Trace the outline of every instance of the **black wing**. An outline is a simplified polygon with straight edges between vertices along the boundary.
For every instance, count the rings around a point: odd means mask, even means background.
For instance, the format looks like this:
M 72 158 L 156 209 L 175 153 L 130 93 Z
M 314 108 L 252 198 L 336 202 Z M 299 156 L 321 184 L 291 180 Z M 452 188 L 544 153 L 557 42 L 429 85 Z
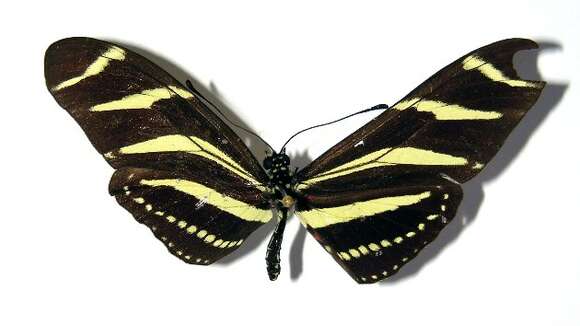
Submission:
M 242 243 L 243 239 L 272 216 L 267 200 L 263 197 L 265 172 L 238 136 L 205 105 L 166 72 L 148 60 L 120 46 L 90 38 L 71 38 L 58 41 L 50 46 L 45 55 L 45 76 L 48 89 L 58 102 L 80 125 L 94 146 L 116 170 L 110 184 L 110 192 L 122 206 L 131 212 L 138 221 L 149 226 L 157 237 L 162 240 L 173 254 L 189 263 L 208 264 L 226 255 Z
M 520 50 L 537 48 L 537 43 L 523 39 L 509 39 L 488 45 L 466 55 L 444 68 L 419 86 L 394 106 L 329 150 L 299 173 L 297 190 L 305 196 L 298 213 L 311 232 L 317 235 L 321 243 L 328 246 L 336 258 L 340 259 L 340 253 L 363 240 L 376 241 L 372 235 L 378 232 L 391 237 L 387 240 L 393 244 L 394 237 L 405 239 L 402 246 L 380 247 L 376 255 L 366 255 L 364 259 L 341 260 L 349 273 L 359 282 L 372 282 L 391 275 L 427 242 L 432 241 L 443 225 L 435 215 L 451 219 L 460 200 L 460 187 L 444 179 L 448 178 L 457 183 L 465 182 L 480 172 L 497 152 L 511 131 L 536 101 L 545 83 L 520 79 L 513 66 L 513 55 Z M 413 238 L 416 242 L 406 241 L 405 234 L 418 230 L 409 231 L 407 223 L 415 223 L 430 216 L 434 224 L 424 223 L 427 231 L 432 227 L 430 236 Z M 393 197 L 407 196 L 411 188 L 414 195 L 430 192 L 430 196 L 408 205 L 389 204 Z M 327 214 L 324 218 L 319 214 L 332 208 L 335 212 L 365 202 L 369 211 L 361 213 L 353 211 L 347 220 L 343 218 L 349 215 L 346 210 L 337 217 Z M 385 207 L 380 209 L 371 198 L 384 198 Z M 367 198 L 358 199 L 356 195 L 362 191 L 371 191 Z M 438 207 L 445 207 L 446 211 L 432 211 Z M 354 229 L 361 238 L 355 241 Z M 329 224 L 317 222 L 322 219 L 327 219 Z M 365 184 L 372 184 L 374 188 L 367 189 Z M 343 203 L 337 198 L 345 198 Z
M 376 175 L 366 179 L 360 178 L 347 186 L 337 183 L 329 186 L 325 189 L 315 188 L 305 191 L 306 200 L 299 200 L 296 210 L 302 222 L 308 230 L 317 240 L 358 283 L 370 283 L 395 274 L 406 262 L 415 257 L 422 248 L 434 239 L 443 228 L 454 216 L 462 197 L 461 186 L 442 176 L 411 174 L 409 175 L 385 176 Z

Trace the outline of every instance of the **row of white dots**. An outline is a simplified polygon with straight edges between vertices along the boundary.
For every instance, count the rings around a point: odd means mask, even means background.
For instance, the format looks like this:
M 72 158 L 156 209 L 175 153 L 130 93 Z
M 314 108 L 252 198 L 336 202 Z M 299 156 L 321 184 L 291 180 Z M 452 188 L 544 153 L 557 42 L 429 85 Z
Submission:
M 188 225 L 186 221 L 182 220 L 178 220 L 174 216 L 170 215 L 165 215 L 165 212 L 157 211 L 153 213 L 158 216 L 164 217 L 170 223 L 175 223 L 178 228 L 183 229 L 188 233 L 192 235 L 196 235 L 198 238 L 202 239 L 205 243 L 210 244 L 217 248 L 230 248 L 236 246 L 240 246 L 244 240 L 242 239 L 235 241 L 231 241 L 220 239 L 216 239 L 216 236 L 203 229 L 199 230 L 197 226 L 193 225 Z M 138 197 L 133 200 L 141 205 L 145 203 L 144 198 Z M 151 204 L 145 204 L 145 209 L 150 212 L 153 208 Z
M 243 243 L 244 239 L 241 239 L 236 241 L 232 241 L 221 239 L 216 239 L 216 236 L 208 233 L 208 231 L 202 229 L 198 231 L 198 227 L 194 225 L 188 225 L 186 221 L 182 220 L 178 220 L 174 216 L 170 215 L 165 215 L 165 212 L 159 211 L 155 211 L 154 214 L 158 216 L 164 217 L 170 223 L 176 223 L 177 227 L 181 229 L 185 229 L 186 232 L 192 235 L 195 234 L 198 238 L 202 239 L 205 243 L 210 244 L 217 248 L 221 248 L 221 249 L 234 247 L 235 246 L 239 246 Z M 146 204 L 144 198 L 140 197 L 136 197 L 132 200 L 139 204 L 145 204 L 145 209 L 149 212 L 153 210 L 153 206 L 150 204 Z
M 376 280 L 380 277 L 376 274 L 374 274 L 370 276 L 371 279 Z M 383 271 L 381 274 L 385 277 L 388 276 L 388 272 L 387 271 Z M 361 281 L 366 282 L 367 280 L 367 278 L 365 277 L 361 277 L 360 279 Z
M 216 239 L 216 236 L 212 234 L 208 234 L 207 230 L 200 230 L 194 225 L 190 225 L 188 226 L 186 221 L 180 220 L 171 215 L 165 215 L 165 212 L 159 211 L 155 211 L 154 214 L 158 216 L 163 217 L 170 223 L 175 223 L 181 229 L 185 229 L 186 232 L 192 235 L 195 235 L 206 243 L 212 245 L 217 248 L 229 248 L 242 245 L 243 239 L 235 241 L 229 241 L 221 239 Z M 210 261 L 206 259 L 198 258 L 192 259 L 191 255 L 184 255 L 183 251 L 179 250 L 174 250 L 175 254 L 179 256 L 183 256 L 184 260 L 193 261 L 200 263 L 208 264 Z M 141 197 L 134 197 L 132 201 L 145 206 L 145 210 L 149 212 L 153 210 L 153 206 L 145 202 L 145 199 Z M 167 241 L 167 237 L 161 237 L 162 242 L 166 242 L 168 247 L 173 249 L 176 245 L 172 242 L 167 242 Z M 123 190 L 128 197 L 131 193 L 126 185 Z M 152 231 L 156 231 L 156 227 L 152 227 Z
M 193 258 L 189 255 L 184 255 L 183 251 L 179 250 L 174 250 L 175 246 L 173 242 L 166 242 L 168 241 L 167 237 L 164 236 L 160 238 L 162 241 L 167 243 L 167 247 L 171 248 L 175 253 L 177 255 L 181 257 L 182 255 L 185 260 L 192 261 L 199 263 L 209 264 L 211 260 L 199 258 L 191 259 Z
M 359 258 L 363 256 L 367 255 L 372 252 L 379 252 L 381 248 L 386 248 L 390 247 L 394 244 L 387 239 L 383 239 L 378 243 L 370 243 L 366 246 L 362 245 L 357 248 L 351 248 L 346 251 L 342 251 L 337 253 L 339 259 L 347 261 L 355 258 Z M 411 238 L 416 237 L 417 233 L 413 231 L 405 233 L 404 237 L 402 236 L 395 237 L 393 240 L 394 243 L 399 244 L 403 242 L 405 238 Z M 424 223 L 419 223 L 416 230 L 422 231 L 426 228 Z
M 438 218 L 441 218 L 443 223 L 446 223 L 446 220 L 444 216 L 437 214 L 427 215 L 426 219 L 429 221 L 432 221 Z M 423 231 L 425 228 L 425 223 L 420 223 L 417 227 L 418 231 Z M 417 233 L 413 232 L 408 232 L 405 236 L 409 238 L 412 237 Z M 378 280 L 379 276 L 376 274 L 368 276 L 374 280 Z M 442 213 L 446 211 L 446 205 L 442 204 L 440 208 Z M 402 243 L 402 237 L 397 237 L 394 241 L 398 243 Z M 407 256 L 401 259 L 402 263 L 406 263 L 409 259 Z M 393 265 L 392 269 L 395 271 L 399 269 L 400 265 Z M 360 277 L 361 282 L 365 282 L 369 279 L 366 277 Z M 449 194 L 444 194 L 443 200 L 447 200 L 449 198 Z M 388 272 L 383 270 L 382 274 L 384 277 L 388 276 Z M 385 244 L 389 243 L 387 240 L 382 240 L 380 245 L 383 245 L 383 241 L 386 241 Z M 419 249 L 414 249 L 413 251 L 415 254 L 418 253 Z M 426 245 L 429 241 L 424 241 L 423 244 Z M 352 257 L 359 258 L 360 256 L 354 256 Z M 342 255 L 339 253 L 339 257 Z M 350 260 L 348 259 L 342 259 L 345 260 Z M 396 240 L 399 239 L 399 242 Z

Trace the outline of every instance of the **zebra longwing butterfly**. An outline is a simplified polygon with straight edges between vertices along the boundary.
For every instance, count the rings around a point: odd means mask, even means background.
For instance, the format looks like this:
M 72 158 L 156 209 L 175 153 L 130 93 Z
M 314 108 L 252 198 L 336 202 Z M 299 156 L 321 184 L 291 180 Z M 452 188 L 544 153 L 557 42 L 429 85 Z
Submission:
M 390 108 L 327 151 L 301 170 L 292 173 L 284 148 L 267 156 L 261 165 L 231 128 L 209 107 L 210 103 L 189 84 L 185 87 L 154 63 L 119 45 L 88 38 L 68 38 L 52 44 L 45 54 L 45 76 L 48 89 L 57 101 L 80 125 L 96 149 L 115 170 L 109 185 L 109 193 L 140 222 L 148 226 L 173 255 L 188 263 L 208 265 L 236 250 L 253 231 L 275 217 L 279 220 L 268 247 L 266 258 L 270 279 L 275 280 L 280 270 L 279 252 L 288 212 L 295 212 L 303 224 L 328 253 L 359 283 L 372 283 L 393 275 L 435 238 L 454 216 L 462 197 L 461 184 L 478 174 L 497 152 L 508 135 L 539 97 L 545 82 L 522 80 L 513 67 L 513 56 L 517 51 L 537 48 L 537 44 L 527 39 L 508 39 L 485 46 L 460 58 L 435 74 Z

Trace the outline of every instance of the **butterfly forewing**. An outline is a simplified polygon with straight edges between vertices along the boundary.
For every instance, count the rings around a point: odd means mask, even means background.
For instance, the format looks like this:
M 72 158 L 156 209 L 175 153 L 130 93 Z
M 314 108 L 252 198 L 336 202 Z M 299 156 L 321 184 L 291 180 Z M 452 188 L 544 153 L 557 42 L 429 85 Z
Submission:
M 175 164 L 183 161 L 186 155 L 208 159 L 225 168 L 253 177 L 259 181 L 266 180 L 265 173 L 247 148 L 233 131 L 198 99 L 165 71 L 140 55 L 110 43 L 87 38 L 72 38 L 59 41 L 50 46 L 45 55 L 45 73 L 47 86 L 59 104 L 71 114 L 83 129 L 95 147 L 113 167 L 139 166 L 155 161 L 155 168 L 160 168 L 167 164 Z M 158 153 L 164 154 L 171 153 L 165 160 L 158 160 Z
M 441 185 L 442 176 L 458 183 L 463 183 L 479 173 L 497 152 L 509 134 L 538 98 L 545 82 L 522 80 L 513 67 L 513 56 L 517 51 L 538 48 L 533 41 L 521 39 L 510 39 L 491 44 L 466 55 L 441 70 L 388 110 L 333 147 L 298 173 L 297 191 L 305 198 L 298 212 L 311 232 L 322 242 L 358 282 L 372 282 L 392 273 L 412 257 L 426 244 L 433 240 L 439 231 L 453 216 L 461 198 L 459 186 L 447 181 L 447 186 Z M 370 191 L 365 184 L 375 179 L 384 181 L 383 187 L 395 193 L 406 194 L 418 177 L 428 180 L 430 185 L 446 187 L 446 192 L 431 191 L 430 199 L 384 212 L 370 210 L 377 213 L 369 218 L 367 212 L 358 212 L 345 204 L 340 205 L 331 197 L 325 199 L 335 206 L 331 211 L 349 217 L 348 221 L 333 224 L 331 228 L 317 228 L 319 220 L 332 219 L 329 214 L 315 214 L 310 217 L 303 217 L 318 207 L 322 194 L 332 189 L 343 189 L 345 198 L 351 197 L 351 205 L 358 205 L 353 191 L 364 193 Z M 393 245 L 383 249 L 376 241 L 382 234 Z M 379 250 L 383 254 L 376 256 L 367 246 L 372 242 Z M 430 211 L 438 205 L 447 209 L 442 212 Z M 416 232 L 419 224 L 425 224 L 425 232 Z M 393 243 L 393 236 L 402 238 L 401 244 Z M 355 251 L 357 243 L 367 254 Z M 348 254 L 350 249 L 362 259 Z M 412 237 L 405 237 L 406 232 L 411 232 Z M 435 213 L 446 219 L 435 218 Z M 374 205 L 381 202 L 370 202 Z
M 491 44 L 466 55 L 443 69 L 423 83 L 391 108 L 326 152 L 300 172 L 301 187 L 316 187 L 321 181 L 343 177 L 350 174 L 363 173 L 368 169 L 380 169 L 386 174 L 396 174 L 413 172 L 428 173 L 444 173 L 460 182 L 464 182 L 479 173 L 497 152 L 509 134 L 524 115 L 536 101 L 545 82 L 521 80 L 513 68 L 513 56 L 518 51 L 538 47 L 532 40 L 510 39 Z
M 50 46 L 45 55 L 45 76 L 48 89 L 58 102 L 81 126 L 94 146 L 117 171 L 112 179 L 110 190 L 120 204 L 130 211 L 138 221 L 148 225 L 159 239 L 163 240 L 173 254 L 188 262 L 206 264 L 213 262 L 238 247 L 253 230 L 267 221 L 272 215 L 263 194 L 267 176 L 240 138 L 201 101 L 163 70 L 148 60 L 118 45 L 87 38 L 72 38 L 59 41 Z

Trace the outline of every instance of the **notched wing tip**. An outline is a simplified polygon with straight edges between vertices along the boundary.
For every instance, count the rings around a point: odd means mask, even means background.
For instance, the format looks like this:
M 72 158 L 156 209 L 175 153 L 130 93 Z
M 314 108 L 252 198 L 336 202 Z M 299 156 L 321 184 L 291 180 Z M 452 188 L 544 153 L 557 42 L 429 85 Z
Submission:
M 521 51 L 519 50 L 535 49 L 539 48 L 539 44 L 530 39 L 524 38 L 510 38 L 494 42 L 493 42 L 483 48 L 500 46 L 504 47 L 508 47 L 512 48 L 514 52 Z

